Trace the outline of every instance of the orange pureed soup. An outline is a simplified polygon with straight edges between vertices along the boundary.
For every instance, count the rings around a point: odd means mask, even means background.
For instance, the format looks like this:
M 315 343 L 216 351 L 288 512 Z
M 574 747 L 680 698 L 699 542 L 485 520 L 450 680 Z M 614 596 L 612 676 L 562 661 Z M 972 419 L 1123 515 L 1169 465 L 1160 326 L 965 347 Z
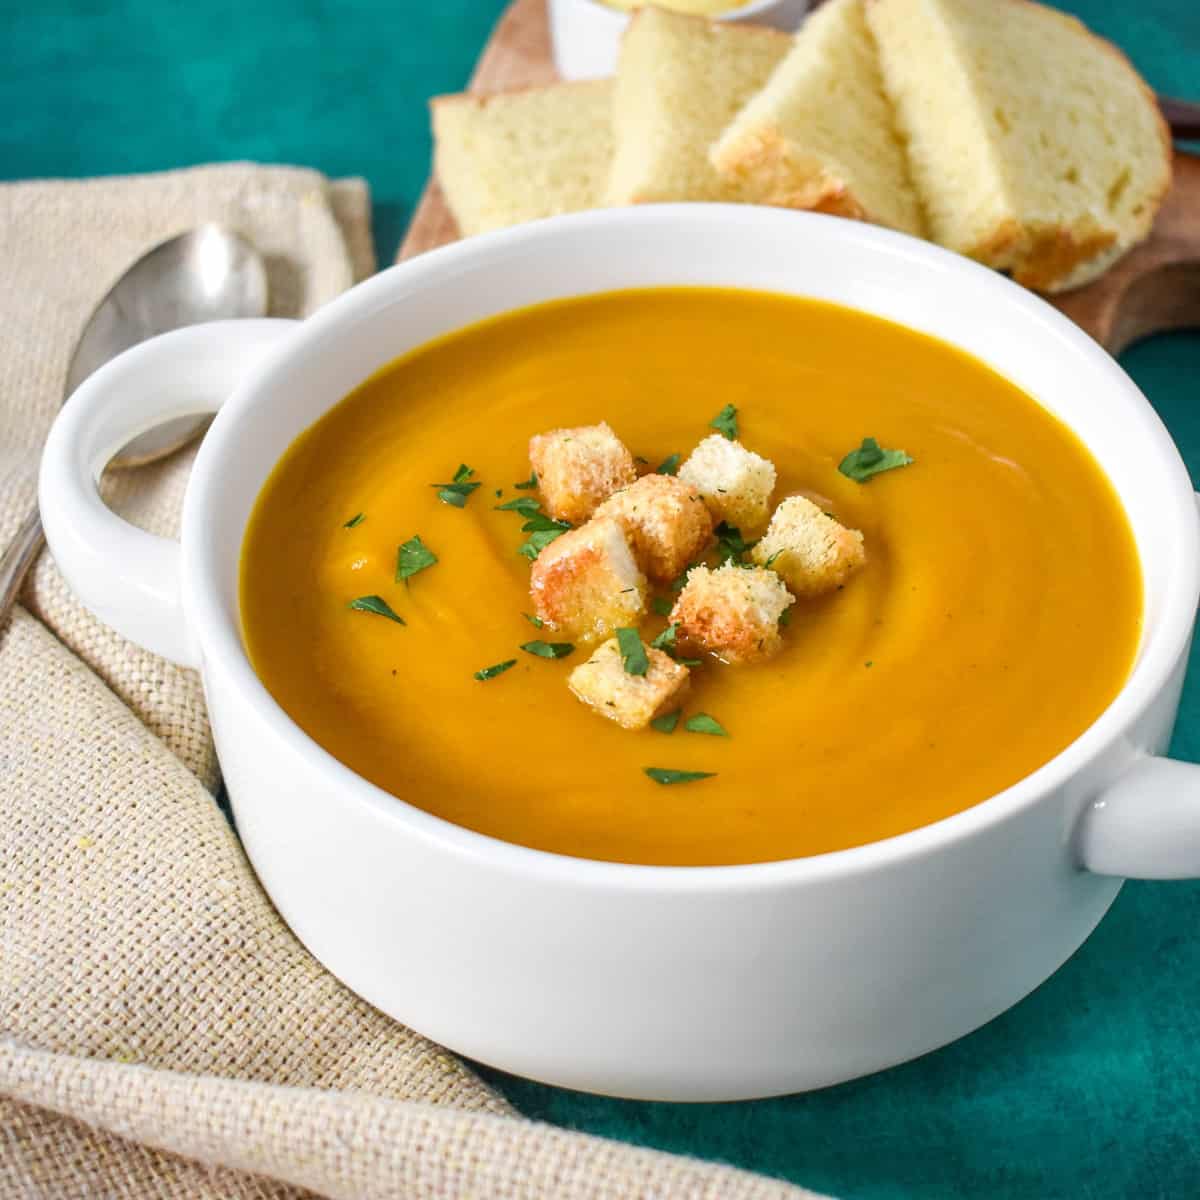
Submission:
M 791 858 L 857 846 L 917 828 L 963 810 L 1030 774 L 1082 733 L 1122 687 L 1140 634 L 1142 584 L 1133 537 L 1112 487 L 1075 435 L 1021 391 L 968 354 L 894 324 L 831 304 L 720 288 L 627 291 L 546 304 L 498 317 L 425 345 L 377 372 L 295 441 L 264 486 L 244 540 L 241 575 L 243 633 L 256 671 L 279 704 L 315 741 L 366 779 L 445 820 L 516 843 L 575 856 L 645 864 L 732 864 Z M 867 564 L 838 592 L 792 605 L 781 654 L 763 664 L 736 667 L 710 660 L 695 668 L 683 712 L 714 715 L 730 736 L 626 730 L 602 719 L 571 696 L 565 680 L 591 650 L 548 661 L 518 649 L 532 639 L 558 640 L 530 626 L 529 561 L 520 554 L 522 516 L 495 506 L 535 492 L 513 488 L 529 478 L 528 438 L 544 430 L 606 421 L 649 469 L 714 432 L 707 424 L 725 404 L 737 406 L 741 442 L 777 465 L 775 501 L 801 490 L 865 537 Z M 914 464 L 859 483 L 839 473 L 838 462 L 867 436 L 909 452 Z M 398 547 L 418 535 L 438 563 L 397 583 Z M 462 463 L 480 484 L 461 509 L 442 502 L 433 484 L 451 481 Z M 716 774 L 688 785 L 660 786 L 643 773 L 648 766 Z M 347 606 L 363 595 L 380 595 L 405 624 Z M 474 673 L 512 658 L 516 666 L 483 682 Z M 641 630 L 648 642 L 667 620 L 649 612 Z

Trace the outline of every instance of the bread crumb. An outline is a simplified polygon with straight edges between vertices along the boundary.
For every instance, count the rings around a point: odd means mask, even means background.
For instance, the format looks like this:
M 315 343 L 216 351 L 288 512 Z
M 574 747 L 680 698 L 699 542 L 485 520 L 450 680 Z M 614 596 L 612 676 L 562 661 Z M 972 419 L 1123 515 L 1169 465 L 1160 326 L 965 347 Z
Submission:
M 644 729 L 657 716 L 678 704 L 688 688 L 690 675 L 688 669 L 660 650 L 644 645 L 649 665 L 645 676 L 632 675 L 627 672 L 618 642 L 615 636 L 601 644 L 589 659 L 570 674 L 568 684 L 573 694 L 600 715 L 628 729 Z
M 764 535 L 751 552 L 751 559 L 759 565 L 774 570 L 796 596 L 815 596 L 836 589 L 866 562 L 862 533 L 845 527 L 805 497 L 797 495 L 784 499 L 777 508 Z
M 637 476 L 633 457 L 606 422 L 592 426 L 558 429 L 534 436 L 529 443 L 529 455 L 545 510 L 551 517 L 577 525 L 589 519 L 600 504 L 616 491 L 633 483 Z
M 742 664 L 769 658 L 781 648 L 782 641 L 779 631 L 780 618 L 795 599 L 775 572 L 758 566 L 745 567 L 730 563 L 715 569 L 702 566 L 693 567 L 668 619 L 678 625 L 677 640 L 714 654 L 729 664 Z

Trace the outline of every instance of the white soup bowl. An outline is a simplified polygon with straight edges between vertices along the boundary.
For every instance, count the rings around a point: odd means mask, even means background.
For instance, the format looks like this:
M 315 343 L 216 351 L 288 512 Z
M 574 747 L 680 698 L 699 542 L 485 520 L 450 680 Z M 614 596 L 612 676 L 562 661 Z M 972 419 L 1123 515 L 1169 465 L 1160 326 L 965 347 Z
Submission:
M 908 237 L 838 218 L 746 206 L 681 205 L 592 212 L 532 224 L 432 251 L 362 283 L 305 321 L 231 321 L 181 330 L 132 349 L 90 378 L 67 403 L 48 440 L 40 481 L 40 504 L 51 549 L 70 584 L 90 610 L 134 642 L 202 672 L 221 766 L 244 847 L 278 911 L 313 954 L 367 1001 L 455 1051 L 539 1081 L 622 1096 L 679 1100 L 735 1099 L 818 1088 L 896 1064 L 956 1039 L 1007 1009 L 1054 972 L 1090 934 L 1127 878 L 1200 875 L 1200 768 L 1163 759 L 1179 701 L 1200 586 L 1200 526 L 1187 473 L 1167 432 L 1139 390 L 1105 352 L 1048 304 L 983 267 Z M 253 672 L 240 633 L 237 568 L 247 521 L 265 479 L 293 439 L 378 368 L 430 339 L 507 310 L 562 297 L 658 285 L 723 285 L 820 298 L 896 321 L 968 350 L 1024 389 L 1080 435 L 1116 487 L 1133 530 L 1144 573 L 1144 629 L 1132 673 L 1112 704 L 1077 741 L 1018 784 L 949 819 L 875 844 L 800 860 L 709 868 L 635 866 L 568 858 L 502 842 L 450 824 L 380 790 L 334 759 L 291 721 Z M 173 416 L 220 408 L 189 481 L 179 544 L 122 523 L 100 501 L 95 483 L 108 457 L 133 436 Z

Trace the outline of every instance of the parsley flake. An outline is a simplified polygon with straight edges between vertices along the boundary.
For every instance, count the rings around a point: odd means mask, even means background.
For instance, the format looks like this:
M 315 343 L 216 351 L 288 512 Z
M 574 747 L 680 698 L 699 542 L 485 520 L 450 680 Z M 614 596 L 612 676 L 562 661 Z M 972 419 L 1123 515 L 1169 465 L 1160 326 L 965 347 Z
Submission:
M 632 628 L 618 628 L 616 634 L 619 648 L 626 673 L 636 676 L 645 676 L 649 668 L 649 659 L 638 631 Z
M 525 481 L 516 483 L 513 485 L 516 489 L 525 490 L 530 490 L 535 489 L 538 485 L 538 481 L 536 472 L 531 472 L 529 479 Z
M 535 627 L 540 629 L 544 627 L 545 623 L 540 617 L 522 612 L 522 616 Z
M 496 511 L 514 511 L 528 518 L 540 513 L 540 504 L 538 500 L 532 497 L 518 497 L 503 504 L 494 506 Z
M 714 530 L 717 541 L 717 552 L 721 564 L 732 562 L 741 566 L 743 556 L 757 544 L 757 540 L 745 541 L 739 528 L 732 526 L 722 520 Z
M 480 486 L 480 482 L 467 482 L 475 471 L 465 464 L 460 464 L 451 483 L 439 483 L 430 485 L 439 489 L 438 497 L 442 502 L 458 508 L 463 508 L 472 492 Z
M 685 728 L 690 732 L 726 737 L 730 736 L 728 732 L 715 718 L 705 713 L 698 713 L 688 719 L 685 723 Z
M 667 734 L 672 734 L 677 725 L 680 717 L 680 710 L 673 711 L 659 716 L 653 719 L 650 723 L 651 727 L 660 732 Z
M 653 781 L 664 786 L 690 782 L 714 777 L 715 773 L 707 772 L 688 771 L 651 767 L 643 768 L 645 774 Z
M 709 427 L 714 428 L 728 440 L 736 440 L 738 436 L 737 408 L 729 403 L 724 407 L 710 423 Z
M 365 520 L 365 514 L 360 512 L 344 523 L 343 528 L 348 529 L 352 529 L 356 527 Z
M 366 595 L 350 601 L 348 607 L 352 610 L 364 612 L 385 617 L 401 625 L 406 625 L 404 619 L 397 615 L 383 598 L 377 595 Z
M 438 562 L 437 556 L 422 543 L 420 536 L 415 536 L 399 546 L 395 578 L 397 582 L 406 581 L 414 575 Z
M 482 669 L 474 673 L 474 678 L 479 681 L 487 681 L 505 672 L 515 665 L 518 660 L 512 659 Z
M 650 644 L 652 648 L 661 649 L 670 652 L 675 646 L 676 635 L 679 627 L 679 623 L 672 623 L 657 635 Z
M 521 645 L 520 649 L 535 656 L 551 659 L 556 659 L 564 657 L 572 653 L 575 647 L 570 643 L 550 643 L 540 640 L 536 640 Z
M 683 456 L 677 452 L 668 456 L 656 469 L 655 473 L 661 475 L 676 476 Z
M 569 523 L 556 520 L 540 512 L 536 512 L 521 526 L 522 532 L 547 532 L 552 531 L 565 532 L 571 528 Z
M 860 447 L 852 451 L 843 458 L 838 467 L 839 472 L 856 482 L 863 483 L 874 476 L 884 472 L 909 465 L 914 461 L 904 450 L 882 448 L 874 437 L 865 437 Z
M 531 561 L 535 560 L 543 549 L 563 533 L 564 529 L 554 529 L 532 533 L 528 539 L 519 547 L 517 552 Z
M 651 599 L 651 605 L 652 611 L 661 616 L 668 616 L 672 610 L 673 604 L 669 597 L 656 596 Z

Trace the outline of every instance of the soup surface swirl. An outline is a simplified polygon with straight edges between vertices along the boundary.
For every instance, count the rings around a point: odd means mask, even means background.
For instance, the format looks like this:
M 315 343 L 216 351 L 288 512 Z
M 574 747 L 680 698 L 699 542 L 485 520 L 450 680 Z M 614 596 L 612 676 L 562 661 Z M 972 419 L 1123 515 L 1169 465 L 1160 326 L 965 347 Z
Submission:
M 777 860 L 848 848 L 912 830 L 965 809 L 1028 775 L 1078 737 L 1116 695 L 1131 668 L 1140 632 L 1142 584 L 1133 538 L 1113 488 L 1074 434 L 1003 377 L 962 351 L 894 324 L 831 304 L 727 289 L 648 289 L 561 301 L 506 314 L 421 347 L 376 373 L 297 439 L 266 482 L 244 538 L 241 575 L 242 630 L 254 667 L 277 702 L 318 743 L 369 781 L 446 820 L 514 843 L 581 857 L 646 864 L 711 865 Z M 775 500 L 802 491 L 865 536 L 867 564 L 840 592 L 792 605 L 782 653 L 765 664 L 737 668 L 710 661 L 696 668 L 684 714 L 711 713 L 730 735 L 626 731 L 593 715 L 569 694 L 565 678 L 589 650 L 548 661 L 518 648 L 551 632 L 533 629 L 520 515 L 494 506 L 534 492 L 513 487 L 530 476 L 526 445 L 532 433 L 605 420 L 650 468 L 713 433 L 707 422 L 728 403 L 737 407 L 741 442 L 777 465 Z M 915 463 L 859 484 L 837 472 L 837 463 L 867 435 L 910 453 Z M 417 535 L 439 560 L 402 583 L 395 580 L 398 546 Z M 480 484 L 460 509 L 437 498 L 462 463 Z M 716 773 L 696 783 L 661 787 L 643 773 L 646 766 Z M 379 595 L 406 624 L 347 608 L 351 599 Z M 474 673 L 512 658 L 517 665 L 483 682 Z M 667 623 L 650 614 L 642 627 L 647 641 Z

